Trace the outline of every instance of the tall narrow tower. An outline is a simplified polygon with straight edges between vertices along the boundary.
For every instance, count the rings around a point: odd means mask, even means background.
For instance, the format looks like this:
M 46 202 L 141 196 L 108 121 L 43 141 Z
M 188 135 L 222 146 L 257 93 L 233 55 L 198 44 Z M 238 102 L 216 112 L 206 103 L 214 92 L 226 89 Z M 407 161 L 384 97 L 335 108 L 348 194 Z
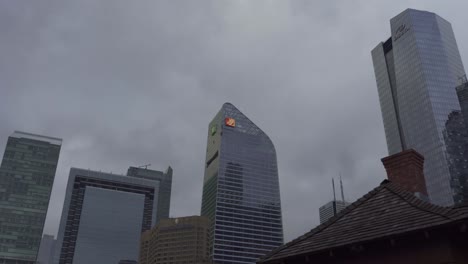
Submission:
M 0 169 L 0 263 L 11 263 L 32 264 L 36 262 L 46 216 L 62 143 L 61 139 L 16 131 L 9 137 Z
M 441 205 L 450 205 L 463 202 L 456 193 L 464 190 L 460 186 L 461 175 L 466 174 L 466 168 L 468 164 L 464 147 L 459 148 L 458 138 L 454 139 L 455 135 L 450 134 L 454 126 L 452 120 L 459 119 L 456 113 L 460 113 L 460 106 L 455 89 L 460 79 L 465 73 L 452 28 L 449 22 L 437 15 L 429 12 L 407 9 L 390 20 L 391 28 L 391 36 L 387 41 L 379 43 L 372 51 L 372 55 L 389 155 L 410 149 L 414 149 L 425 157 L 424 170 L 429 197 L 433 203 Z M 464 131 L 464 127 L 459 130 Z
M 229 103 L 225 103 L 213 120 L 209 123 L 201 215 L 209 217 L 211 224 L 210 246 L 212 260 L 216 263 L 254 263 L 261 256 L 269 252 L 283 243 L 283 233 L 279 184 L 276 153 L 273 143 L 265 133 L 235 107 Z

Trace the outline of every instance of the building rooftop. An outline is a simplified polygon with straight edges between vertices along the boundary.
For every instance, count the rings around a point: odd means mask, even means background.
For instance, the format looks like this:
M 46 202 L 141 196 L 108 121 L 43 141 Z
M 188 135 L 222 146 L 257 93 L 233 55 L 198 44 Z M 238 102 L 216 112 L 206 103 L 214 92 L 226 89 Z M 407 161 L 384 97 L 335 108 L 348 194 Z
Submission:
M 62 139 L 58 138 L 51 137 L 35 134 L 24 132 L 18 131 L 14 131 L 14 132 L 11 136 L 11 137 L 18 138 L 24 138 L 41 141 L 49 142 L 50 144 L 57 145 L 61 145 L 62 143 Z
M 468 219 L 468 206 L 450 207 L 441 207 L 422 201 L 413 194 L 405 190 L 398 185 L 385 179 L 379 186 L 324 223 L 318 226 L 302 236 L 278 248 L 258 261 L 258 263 L 274 263 L 278 260 L 293 256 L 317 253 L 322 251 L 357 243 L 368 242 L 374 240 L 393 237 L 414 231 L 450 224 L 463 219 Z

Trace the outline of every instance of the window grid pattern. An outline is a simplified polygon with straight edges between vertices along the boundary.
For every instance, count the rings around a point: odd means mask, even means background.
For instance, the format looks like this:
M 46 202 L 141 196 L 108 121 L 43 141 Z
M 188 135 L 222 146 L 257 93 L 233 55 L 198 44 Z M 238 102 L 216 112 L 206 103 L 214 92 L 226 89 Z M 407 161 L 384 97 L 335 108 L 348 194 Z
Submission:
M 213 169 L 216 181 L 216 194 L 210 198 L 215 200 L 212 218 L 212 237 L 211 250 L 212 258 L 215 263 L 254 263 L 260 257 L 281 245 L 283 241 L 283 234 L 278 173 L 275 148 L 267 135 L 231 104 L 226 103 L 210 125 L 215 125 L 219 127 L 217 135 L 208 134 L 207 161 L 217 152 L 220 152 L 216 162 L 217 167 L 211 167 L 215 160 L 206 168 L 205 175 Z M 224 118 L 234 118 L 237 126 L 231 127 L 224 125 Z M 209 188 L 210 181 L 205 181 L 204 191 Z M 208 199 L 204 199 L 203 204 L 214 204 Z
M 403 149 L 413 148 L 425 157 L 424 170 L 427 188 L 431 201 L 436 204 L 448 206 L 460 202 L 460 175 L 466 175 L 467 158 L 465 150 L 459 148 L 457 144 L 464 140 L 462 135 L 453 134 L 454 121 L 461 131 L 466 130 L 463 120 L 457 117 L 460 107 L 455 89 L 459 77 L 465 74 L 461 59 L 450 23 L 433 13 L 408 9 L 391 20 L 392 42 L 391 49 L 384 49 L 385 44 L 379 44 L 372 52 L 377 83 L 389 154 L 394 154 L 400 151 L 394 142 L 404 142 Z
M 15 132 L 8 140 L 0 169 L 0 263 L 34 263 L 38 253 L 48 206 L 61 146 L 60 140 L 56 139 L 52 141 L 45 137 L 19 132 Z
M 70 174 L 60 226 L 57 241 L 58 247 L 54 259 L 54 263 L 61 264 L 73 264 L 75 251 L 80 225 L 81 215 L 87 187 L 99 188 L 107 190 L 125 192 L 143 195 L 144 197 L 143 214 L 141 226 L 141 232 L 148 230 L 155 224 L 157 207 L 157 196 L 159 188 L 159 182 L 135 177 L 110 174 L 75 168 L 71 168 Z

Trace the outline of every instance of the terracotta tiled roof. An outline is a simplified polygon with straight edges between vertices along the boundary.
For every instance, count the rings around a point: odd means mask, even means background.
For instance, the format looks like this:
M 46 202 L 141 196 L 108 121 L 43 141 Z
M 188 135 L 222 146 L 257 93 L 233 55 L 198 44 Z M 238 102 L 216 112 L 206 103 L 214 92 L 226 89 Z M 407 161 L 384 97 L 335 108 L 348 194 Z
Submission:
M 376 188 L 349 206 L 334 217 L 302 236 L 278 248 L 262 258 L 258 263 L 268 263 L 269 261 L 281 259 L 294 255 L 300 255 L 376 239 L 395 236 L 404 233 L 441 225 L 468 218 L 468 207 L 440 207 L 423 201 L 390 181 L 385 180 Z

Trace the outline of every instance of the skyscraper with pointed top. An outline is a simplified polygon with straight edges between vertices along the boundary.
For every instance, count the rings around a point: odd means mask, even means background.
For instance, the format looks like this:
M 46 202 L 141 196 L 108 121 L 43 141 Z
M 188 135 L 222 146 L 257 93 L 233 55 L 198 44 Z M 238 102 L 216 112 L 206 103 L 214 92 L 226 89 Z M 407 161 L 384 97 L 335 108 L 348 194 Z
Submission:
M 230 103 L 225 103 L 209 125 L 207 143 L 206 158 L 201 215 L 206 216 L 211 220 L 210 248 L 211 252 L 211 257 L 214 263 L 255 263 L 259 257 L 269 252 L 283 243 L 283 234 L 280 195 L 276 153 L 274 145 L 268 136 L 248 118 Z

